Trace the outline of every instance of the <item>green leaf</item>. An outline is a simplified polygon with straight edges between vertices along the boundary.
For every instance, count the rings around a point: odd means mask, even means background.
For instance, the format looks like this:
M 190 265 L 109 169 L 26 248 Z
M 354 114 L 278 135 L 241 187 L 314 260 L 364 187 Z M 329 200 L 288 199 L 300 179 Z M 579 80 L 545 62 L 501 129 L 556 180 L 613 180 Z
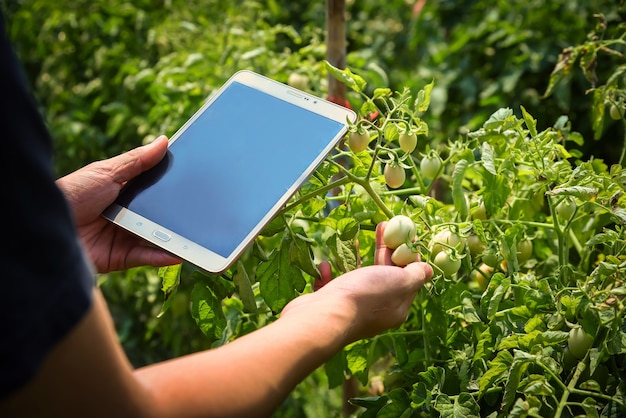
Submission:
M 307 238 L 300 234 L 296 234 L 291 241 L 291 244 L 289 248 L 289 256 L 293 264 L 310 276 L 317 278 L 319 277 L 319 272 L 314 262 L 311 246 L 311 242 Z M 295 289 L 300 292 L 304 290 L 305 283 L 301 281 L 296 281 L 294 284 Z
M 482 164 L 487 171 L 493 175 L 497 175 L 497 171 L 495 167 L 494 148 L 487 142 L 483 142 L 481 149 L 481 160 Z
M 401 388 L 395 388 L 387 394 L 388 401 L 386 405 L 381 408 L 376 416 L 378 418 L 398 418 L 410 416 L 411 408 L 409 396 L 405 390 Z
M 464 392 L 459 394 L 457 398 L 452 403 L 447 395 L 441 395 L 437 397 L 436 402 L 435 409 L 440 412 L 442 418 L 463 418 L 480 417 L 480 407 L 472 395 L 468 393 Z
M 292 263 L 290 248 L 293 240 L 286 233 L 279 249 L 273 252 L 268 261 L 260 265 L 257 271 L 257 276 L 260 283 L 260 293 L 270 308 L 274 312 L 280 312 L 288 302 L 297 296 L 295 289 L 303 287 L 305 282 L 301 270 Z
M 356 244 L 355 240 L 350 240 L 342 241 L 338 234 L 334 234 L 327 239 L 327 244 L 332 253 L 335 258 L 335 266 L 342 274 L 353 270 L 357 268 L 357 261 Z
M 226 324 L 226 320 L 223 313 L 220 299 L 216 295 L 205 280 L 200 280 L 193 286 L 191 297 L 191 313 L 201 331 L 212 340 L 219 338 Z
M 434 80 L 427 85 L 421 90 L 417 94 L 414 106 L 420 112 L 426 112 L 430 105 L 431 97 L 431 93 L 434 86 Z
M 255 296 L 247 273 L 244 265 L 240 259 L 237 263 L 237 270 L 233 277 L 233 280 L 238 289 L 240 299 L 241 299 L 244 308 L 247 312 L 256 313 L 258 312 Z
M 522 114 L 526 125 L 529 130 L 531 138 L 533 138 L 537 136 L 537 122 L 527 111 L 522 105 L 521 107 Z
M 494 386 L 500 381 L 505 379 L 508 375 L 511 366 L 513 362 L 513 356 L 507 351 L 499 351 L 494 360 L 489 363 L 489 367 L 479 379 L 478 383 L 479 385 L 479 394 L 482 395 L 488 389 Z
M 364 385 L 367 383 L 369 366 L 369 342 L 362 340 L 349 345 L 346 349 L 346 353 L 347 367 L 352 375 L 353 375 Z
M 347 366 L 346 355 L 345 350 L 341 350 L 324 364 L 325 373 L 328 379 L 328 384 L 329 390 L 340 386 L 345 382 L 345 370 Z
M 182 264 L 176 264 L 178 265 L 167 266 L 159 268 L 158 272 L 158 276 L 162 281 L 162 285 L 161 289 L 164 294 L 164 301 L 157 317 L 160 318 L 168 310 L 172 303 L 177 292 L 180 281 L 180 275 L 182 268 Z
M 521 377 L 524 370 L 526 369 L 527 363 L 521 361 L 515 360 L 512 365 L 506 382 L 503 396 L 501 406 L 501 411 L 506 411 L 512 406 L 515 399 Z
M 327 61 L 324 61 L 326 68 L 333 77 L 339 81 L 343 83 L 348 87 L 353 90 L 360 93 L 364 91 L 366 84 L 365 80 L 361 77 L 357 75 L 352 73 L 348 68 L 342 70 L 334 66 Z
M 463 221 L 468 218 L 468 205 L 463 186 L 463 182 L 468 165 L 468 160 L 462 159 L 455 166 L 452 176 L 452 195 L 454 206 Z
M 545 193 L 552 196 L 562 196 L 560 195 L 574 196 L 579 198 L 582 200 L 589 200 L 596 197 L 598 194 L 598 189 L 594 187 L 578 186 L 572 186 L 568 187 L 555 188 Z

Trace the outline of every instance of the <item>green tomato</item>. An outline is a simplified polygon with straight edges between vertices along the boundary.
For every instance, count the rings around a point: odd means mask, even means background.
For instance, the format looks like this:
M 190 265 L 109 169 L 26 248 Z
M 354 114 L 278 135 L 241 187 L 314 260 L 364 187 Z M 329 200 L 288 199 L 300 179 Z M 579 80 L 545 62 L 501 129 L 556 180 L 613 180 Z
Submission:
M 370 135 L 367 130 L 362 134 L 356 131 L 355 132 L 351 132 L 348 138 L 348 145 L 353 152 L 357 153 L 366 150 L 370 141 Z
M 574 357 L 578 359 L 583 358 L 591 347 L 593 342 L 593 338 L 583 330 L 581 326 L 576 326 L 570 330 L 569 334 L 568 343 L 569 353 Z
M 612 104 L 609 110 L 609 114 L 612 119 L 615 120 L 620 120 L 622 117 L 620 110 L 617 105 Z
M 460 268 L 461 264 L 461 259 L 454 259 L 450 251 L 445 250 L 438 253 L 437 254 L 434 259 L 434 264 L 442 271 L 445 276 L 451 276 L 458 272 Z
M 517 252 L 516 252 L 519 265 L 521 266 L 529 260 L 532 254 L 533 248 L 532 240 L 526 239 L 518 243 L 517 248 Z
M 391 256 L 391 260 L 395 265 L 403 267 L 417 260 L 416 252 L 413 251 L 406 243 L 402 243 L 401 245 L 396 248 L 393 252 Z
M 439 173 L 441 166 L 441 161 L 438 156 L 434 157 L 430 157 L 426 156 L 421 160 L 420 165 L 420 169 L 423 177 L 430 179 L 435 179 Z
M 392 188 L 398 188 L 403 185 L 406 179 L 406 174 L 403 168 L 396 164 L 390 163 L 386 163 L 383 174 L 387 185 Z
M 576 211 L 577 205 L 575 201 L 569 198 L 566 198 L 560 202 L 555 209 L 558 216 L 562 219 L 566 220 L 570 220 Z
M 483 292 L 488 286 L 490 279 L 494 272 L 494 267 L 488 265 L 484 263 L 481 264 L 475 269 L 470 273 L 470 278 L 476 282 L 480 288 Z
M 485 206 L 483 202 L 481 202 L 471 213 L 472 219 L 477 220 L 486 220 L 487 218 L 486 210 Z
M 470 253 L 471 257 L 476 257 L 477 255 L 482 253 L 485 250 L 486 246 L 480 239 L 477 235 L 473 234 L 467 237 L 467 243 Z
M 490 251 L 482 255 L 481 259 L 483 263 L 491 267 L 496 267 L 500 261 L 500 259 L 498 256 L 497 252 L 493 251 Z
M 433 236 L 432 241 L 431 253 L 433 256 L 447 248 L 446 246 L 452 247 L 458 250 L 462 249 L 465 245 L 465 240 L 457 234 L 448 229 L 443 229 L 445 230 L 440 231 Z
M 413 241 L 416 235 L 416 226 L 412 219 L 404 215 L 396 215 L 389 220 L 386 225 L 383 234 L 383 241 L 388 248 L 396 249 L 402 245 Z
M 416 147 L 417 143 L 417 138 L 416 134 L 412 133 L 402 133 L 399 137 L 399 143 L 402 150 L 406 153 L 410 153 L 414 151 Z

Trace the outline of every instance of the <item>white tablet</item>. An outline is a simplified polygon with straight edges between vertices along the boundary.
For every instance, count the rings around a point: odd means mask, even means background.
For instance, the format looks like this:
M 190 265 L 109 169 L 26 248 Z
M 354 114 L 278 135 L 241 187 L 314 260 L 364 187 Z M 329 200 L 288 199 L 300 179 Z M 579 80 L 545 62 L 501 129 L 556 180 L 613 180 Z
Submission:
M 242 71 L 235 74 L 170 139 L 167 155 L 157 166 L 129 182 L 122 190 L 116 202 L 103 213 L 104 217 L 135 234 L 206 271 L 217 273 L 228 269 L 342 138 L 357 115 L 350 110 L 249 71 Z

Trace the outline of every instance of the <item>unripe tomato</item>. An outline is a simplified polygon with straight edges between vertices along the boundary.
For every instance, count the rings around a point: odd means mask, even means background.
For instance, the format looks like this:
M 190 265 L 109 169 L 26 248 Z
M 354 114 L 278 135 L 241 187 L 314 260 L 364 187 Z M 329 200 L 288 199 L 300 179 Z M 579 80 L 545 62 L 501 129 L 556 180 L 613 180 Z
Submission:
M 412 252 L 414 251 L 405 243 L 400 244 L 393 252 L 391 256 L 391 260 L 395 265 L 403 267 L 417 260 L 416 252 Z
M 489 281 L 494 272 L 494 268 L 483 263 L 470 273 L 470 277 L 476 282 L 483 291 L 488 287 Z
M 351 132 L 348 138 L 348 145 L 352 151 L 356 153 L 364 151 L 367 148 L 370 141 L 370 134 L 366 129 L 362 135 L 358 131 Z
M 589 349 L 590 349 L 593 342 L 593 338 L 582 329 L 582 327 L 576 326 L 570 330 L 569 334 L 568 343 L 569 353 L 576 358 L 580 359 L 584 357 Z
M 610 106 L 609 113 L 610 117 L 614 120 L 620 120 L 622 117 L 622 115 L 618 106 L 613 104 L 613 105 Z
M 421 160 L 420 165 L 420 169 L 423 177 L 429 179 L 434 179 L 439 173 L 441 166 L 441 161 L 439 157 L 432 157 L 426 156 Z
M 417 138 L 416 134 L 412 133 L 402 133 L 399 137 L 399 143 L 402 150 L 406 153 L 410 153 L 414 151 L 416 147 L 417 143 Z
M 484 251 L 486 247 L 485 243 L 483 243 L 477 235 L 473 234 L 467 237 L 467 243 L 470 253 L 471 257 L 475 257 L 480 254 Z
M 472 219 L 477 220 L 486 220 L 487 218 L 486 210 L 485 206 L 483 202 L 481 202 L 471 213 Z
M 287 84 L 290 86 L 300 90 L 304 90 L 308 89 L 309 79 L 307 76 L 293 72 L 295 73 L 291 73 L 288 79 Z
M 461 264 L 461 259 L 453 259 L 451 251 L 445 250 L 438 253 L 437 254 L 434 259 L 434 264 L 442 271 L 445 276 L 451 276 L 458 272 L 460 268 Z
M 396 164 L 390 163 L 386 163 L 383 174 L 386 182 L 389 187 L 393 188 L 397 188 L 403 185 L 406 179 L 406 174 L 403 168 Z
M 566 220 L 570 220 L 574 213 L 577 207 L 576 202 L 570 198 L 566 198 L 560 202 L 555 209 L 558 216 L 562 219 Z
M 500 260 L 498 256 L 498 253 L 494 251 L 490 251 L 482 255 L 481 259 L 483 263 L 491 267 L 496 267 L 498 264 Z
M 388 248 L 395 249 L 406 243 L 411 242 L 414 240 L 416 233 L 416 226 L 412 219 L 404 215 L 396 215 L 389 220 L 386 225 L 383 234 L 383 241 Z
M 455 233 L 448 229 L 443 229 L 445 230 L 440 231 L 433 236 L 432 242 L 431 253 L 433 256 L 447 248 L 446 245 L 452 247 L 456 249 L 462 249 L 465 244 L 465 240 Z
M 530 258 L 532 254 L 533 247 L 532 240 L 526 239 L 518 243 L 517 248 L 517 259 L 520 266 L 527 262 Z

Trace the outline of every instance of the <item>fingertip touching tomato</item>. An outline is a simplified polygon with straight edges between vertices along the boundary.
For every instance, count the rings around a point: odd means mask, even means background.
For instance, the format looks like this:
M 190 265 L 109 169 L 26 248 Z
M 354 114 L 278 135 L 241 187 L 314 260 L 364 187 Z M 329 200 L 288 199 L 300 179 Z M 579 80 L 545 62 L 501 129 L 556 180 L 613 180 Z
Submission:
M 416 234 L 416 225 L 412 219 L 405 215 L 396 215 L 389 220 L 386 225 L 383 234 L 383 241 L 386 246 L 392 249 L 395 249 L 404 244 L 412 242 L 415 238 Z
M 417 260 L 417 253 L 412 250 L 406 243 L 402 243 L 401 245 L 396 248 L 393 252 L 391 256 L 392 261 L 395 265 L 403 267 Z

